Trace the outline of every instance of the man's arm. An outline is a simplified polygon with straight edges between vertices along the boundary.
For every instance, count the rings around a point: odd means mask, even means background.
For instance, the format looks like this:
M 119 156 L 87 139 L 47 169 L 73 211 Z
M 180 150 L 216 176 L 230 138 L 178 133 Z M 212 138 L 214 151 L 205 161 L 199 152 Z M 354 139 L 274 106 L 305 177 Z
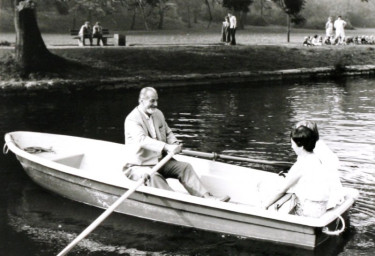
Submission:
M 141 122 L 132 118 L 127 118 L 125 121 L 125 138 L 126 144 L 138 144 L 143 148 L 151 151 L 158 152 L 162 152 L 166 144 L 166 143 L 163 142 L 152 138 L 148 135 L 147 129 L 146 131 L 142 126 Z
M 290 171 L 287 176 L 283 181 L 283 182 L 277 190 L 265 200 L 263 202 L 263 207 L 268 210 L 268 207 L 274 203 L 282 196 L 287 192 L 289 188 L 296 184 L 301 177 L 301 171 L 297 170 L 295 165 L 293 165 Z
M 177 139 L 172 131 L 166 122 L 165 121 L 166 131 L 166 139 L 168 144 L 179 144 L 178 140 Z

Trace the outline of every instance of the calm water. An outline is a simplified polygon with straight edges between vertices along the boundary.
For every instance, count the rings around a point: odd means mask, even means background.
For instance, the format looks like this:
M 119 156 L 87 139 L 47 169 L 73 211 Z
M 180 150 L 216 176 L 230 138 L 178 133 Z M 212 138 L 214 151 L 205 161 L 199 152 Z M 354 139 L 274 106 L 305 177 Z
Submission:
M 289 145 L 289 132 L 294 123 L 303 119 L 311 119 L 318 122 L 321 136 L 342 161 L 341 176 L 345 186 L 357 188 L 361 193 L 360 199 L 351 212 L 351 226 L 344 235 L 330 240 L 326 245 L 313 251 L 308 251 L 228 236 L 167 225 L 114 214 L 91 234 L 69 255 L 287 255 L 373 255 L 375 248 L 375 174 L 375 80 L 365 80 L 361 79 L 332 83 L 296 84 L 249 86 L 224 86 L 220 87 L 159 89 L 160 107 L 164 112 L 171 127 L 183 142 L 186 148 L 202 151 L 215 152 L 262 159 L 294 161 L 295 157 Z M 13 155 L 0 156 L 0 255 L 55 255 L 103 211 L 61 198 L 38 187 L 27 177 Z M 119 92 L 73 95 L 15 96 L 0 97 L 0 135 L 15 130 L 25 130 L 75 135 L 123 143 L 123 120 L 137 103 L 138 90 L 125 90 Z

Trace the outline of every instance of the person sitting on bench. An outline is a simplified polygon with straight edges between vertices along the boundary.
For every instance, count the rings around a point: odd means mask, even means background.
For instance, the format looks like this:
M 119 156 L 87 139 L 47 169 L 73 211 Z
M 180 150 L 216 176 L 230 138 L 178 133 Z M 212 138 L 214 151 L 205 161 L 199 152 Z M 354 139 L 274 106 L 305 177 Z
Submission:
M 100 26 L 100 22 L 96 22 L 96 23 L 93 27 L 93 38 L 97 38 L 97 43 L 98 47 L 100 45 L 100 41 L 102 41 L 103 46 L 105 45 L 105 41 L 103 39 L 103 29 L 101 25 Z
M 85 39 L 88 38 L 90 42 L 90 46 L 92 46 L 92 32 L 90 24 L 90 22 L 86 21 L 84 25 L 82 25 L 80 29 L 78 34 L 80 37 L 81 43 L 82 41 L 83 46 L 85 46 Z

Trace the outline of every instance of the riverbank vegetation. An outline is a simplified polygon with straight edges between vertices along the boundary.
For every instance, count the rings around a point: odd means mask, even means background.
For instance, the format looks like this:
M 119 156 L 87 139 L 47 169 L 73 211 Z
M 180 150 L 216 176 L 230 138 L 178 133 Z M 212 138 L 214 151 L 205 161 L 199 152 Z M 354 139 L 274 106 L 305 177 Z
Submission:
M 156 79 L 160 75 L 177 75 L 219 73 L 249 71 L 263 71 L 333 66 L 340 68 L 346 65 L 356 65 L 375 64 L 375 47 L 367 45 L 307 47 L 288 45 L 240 45 L 233 47 L 218 45 L 203 45 L 199 46 L 164 46 L 142 47 L 101 47 L 50 48 L 51 52 L 66 59 L 81 64 L 72 66 L 67 66 L 63 69 L 50 73 L 35 72 L 29 75 L 26 79 L 54 78 L 73 79 L 97 79 L 128 77 L 147 77 Z M 10 48 L 0 48 L 0 80 L 20 79 L 13 57 L 14 50 Z
M 38 7 L 38 23 L 42 32 L 65 33 L 74 28 L 77 29 L 86 20 L 93 22 L 100 20 L 103 26 L 112 30 L 147 30 L 160 29 L 164 30 L 194 28 L 207 28 L 214 24 L 221 23 L 229 10 L 222 5 L 223 1 L 209 0 L 170 0 L 156 1 L 150 0 L 146 1 L 128 0 L 113 1 L 95 0 L 73 0 L 69 1 L 57 0 L 53 1 L 47 0 L 35 0 Z M 363 0 L 341 0 L 339 5 L 337 1 L 325 0 L 307 0 L 304 4 L 301 14 L 306 21 L 297 25 L 299 27 L 317 29 L 323 29 L 328 16 L 334 16 L 341 15 L 348 23 L 348 28 L 375 27 L 375 20 L 371 17 L 375 10 L 375 2 Z M 276 3 L 280 1 L 260 0 L 243 0 L 249 4 L 246 12 L 237 11 L 236 15 L 239 19 L 240 26 L 251 26 L 286 25 L 286 16 L 283 10 Z M 0 32 L 14 32 L 12 1 L 0 1 Z
M 244 71 L 274 70 L 328 66 L 340 67 L 340 71 L 346 65 L 372 64 L 373 50 L 372 46 L 350 47 L 335 47 L 303 48 L 300 44 L 302 40 L 296 44 L 280 44 L 275 34 L 262 35 L 272 41 L 272 45 L 262 46 L 262 41 L 258 44 L 249 39 L 249 35 L 238 31 L 238 42 L 245 42 L 235 47 L 227 47 L 219 44 L 220 31 L 217 32 L 217 39 L 204 43 L 205 34 L 213 31 L 211 27 L 220 28 L 221 20 L 216 18 L 225 15 L 228 10 L 233 10 L 237 16 L 240 29 L 247 23 L 247 17 L 251 9 L 259 11 L 262 19 L 268 24 L 267 17 L 282 17 L 288 13 L 289 21 L 299 17 L 306 22 L 294 22 L 302 27 L 311 16 L 299 16 L 302 7 L 307 6 L 306 1 L 300 0 L 296 13 L 292 13 L 285 1 L 243 0 L 239 6 L 236 1 L 187 1 L 145 1 L 141 6 L 139 1 L 89 1 L 85 0 L 65 1 L 38 1 L 38 12 L 34 1 L 15 0 L 12 6 L 7 6 L 3 1 L 0 7 L 3 14 L 17 6 L 15 21 L 17 35 L 15 45 L 15 54 L 8 48 L 1 50 L 0 73 L 1 79 L 65 78 L 78 79 L 141 76 L 147 76 L 177 74 L 181 75 L 196 73 L 220 73 Z M 146 44 L 141 47 L 106 48 L 76 48 L 52 47 L 50 53 L 50 45 L 45 46 L 44 39 L 40 36 L 39 27 L 44 27 L 48 30 L 59 31 L 72 19 L 72 27 L 78 26 L 85 20 L 97 20 L 109 18 L 118 25 L 117 18 L 131 17 L 125 14 L 132 14 L 130 30 L 136 29 L 135 19 L 141 14 L 145 33 L 156 26 L 149 26 L 155 21 L 161 36 L 169 33 L 164 29 L 169 20 L 178 28 L 187 24 L 182 34 L 178 32 L 178 37 L 183 41 L 189 37 L 189 31 L 197 31 L 203 36 L 192 43 L 186 42 L 183 46 L 176 43 L 173 32 L 168 34 L 174 38 L 168 48 L 162 44 L 158 46 L 158 37 L 152 47 Z M 345 0 L 346 8 L 359 8 L 363 13 L 363 1 L 352 3 Z M 203 24 L 203 21 L 208 21 L 211 31 L 201 27 L 194 30 L 192 24 Z M 47 18 L 37 24 L 36 15 Z M 317 7 L 311 0 L 308 11 Z M 267 30 L 269 27 L 256 27 L 258 31 Z M 121 26 L 128 24 L 130 20 L 124 20 Z M 322 1 L 327 8 L 330 2 Z M 341 7 L 334 12 L 344 12 Z M 107 26 L 103 21 L 105 27 L 117 28 L 115 26 Z M 367 3 L 370 10 L 373 4 Z M 290 29 L 288 25 L 288 43 Z M 0 16 L 9 18 L 13 15 Z M 58 14 L 52 16 L 53 10 Z M 66 21 L 61 24 L 58 19 Z M 269 15 L 264 14 L 268 9 Z

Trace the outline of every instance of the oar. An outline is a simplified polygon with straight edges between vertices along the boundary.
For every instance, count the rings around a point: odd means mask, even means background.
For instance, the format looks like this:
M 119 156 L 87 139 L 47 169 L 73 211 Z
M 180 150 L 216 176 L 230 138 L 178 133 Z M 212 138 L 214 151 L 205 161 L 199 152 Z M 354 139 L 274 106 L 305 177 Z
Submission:
M 145 179 L 140 179 L 136 184 L 125 193 L 106 210 L 93 222 L 78 236 L 67 246 L 56 256 L 62 256 L 67 254 L 72 248 L 89 234 L 115 210 L 121 203 L 133 193 L 135 192 L 137 188 L 144 184 Z M 156 165 L 152 168 L 150 172 L 150 176 L 157 172 L 161 167 L 173 157 L 175 153 L 171 152 L 165 157 Z
M 263 160 L 247 158 L 225 155 L 214 153 L 209 153 L 196 151 L 186 150 L 182 150 L 182 153 L 186 155 L 193 156 L 208 158 L 215 159 L 220 158 L 226 160 L 241 161 L 255 163 L 271 165 L 285 167 L 291 167 L 293 163 L 281 161 L 275 161 Z

